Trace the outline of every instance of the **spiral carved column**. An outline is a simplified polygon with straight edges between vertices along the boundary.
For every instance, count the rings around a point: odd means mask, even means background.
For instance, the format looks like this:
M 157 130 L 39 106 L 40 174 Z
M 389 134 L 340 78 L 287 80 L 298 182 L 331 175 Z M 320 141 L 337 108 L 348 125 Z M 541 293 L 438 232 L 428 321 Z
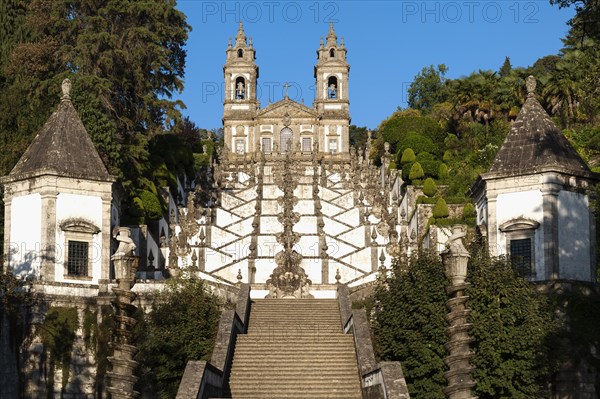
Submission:
M 449 355 L 445 358 L 445 362 L 449 369 L 444 375 L 449 384 L 444 390 L 447 399 L 475 399 L 471 390 L 476 384 L 469 374 L 475 369 L 468 361 L 473 354 L 470 350 L 469 345 L 473 340 L 469 335 L 471 325 L 468 321 L 469 310 L 466 305 L 468 298 L 465 294 L 465 289 L 470 285 L 465 281 L 467 273 L 467 264 L 470 256 L 461 239 L 465 236 L 465 225 L 455 225 L 452 229 L 452 234 L 448 241 L 447 248 L 442 254 L 446 275 L 452 284 L 447 289 L 448 298 L 447 305 L 449 312 L 445 317 L 448 323 L 447 334 L 450 340 L 444 345 Z
M 131 289 L 135 283 L 135 278 L 139 258 L 133 255 L 135 246 L 129 237 L 129 228 L 119 228 L 119 234 L 116 238 L 120 241 L 120 245 L 113 257 L 118 286 L 112 289 L 116 296 L 111 302 L 115 311 L 116 328 L 113 333 L 113 340 L 111 344 L 114 350 L 113 356 L 108 358 L 113 370 L 107 373 L 109 379 L 108 390 L 113 399 L 122 399 L 137 398 L 140 394 L 133 389 L 138 378 L 133 374 L 138 363 L 133 359 L 138 349 L 133 344 L 133 331 L 136 321 L 134 314 L 137 308 L 132 304 L 137 295 Z

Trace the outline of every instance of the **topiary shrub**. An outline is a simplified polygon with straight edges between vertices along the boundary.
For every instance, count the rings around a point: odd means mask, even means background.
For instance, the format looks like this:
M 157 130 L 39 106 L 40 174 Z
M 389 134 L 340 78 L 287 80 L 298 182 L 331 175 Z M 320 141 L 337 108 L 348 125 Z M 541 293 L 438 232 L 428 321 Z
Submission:
M 405 137 L 398 142 L 397 147 L 399 152 L 405 151 L 405 149 L 410 148 L 417 154 L 424 152 L 428 152 L 432 153 L 436 152 L 437 148 L 431 139 L 422 135 L 413 132 L 409 132 Z
M 400 162 L 403 165 L 409 163 L 415 162 L 416 158 L 416 156 L 414 152 L 411 148 L 406 148 L 402 153 L 401 157 Z
M 440 162 L 431 154 L 427 152 L 421 152 L 416 156 L 417 162 L 421 165 L 426 176 L 437 177 Z
M 449 178 L 449 170 L 448 166 L 444 163 L 442 163 L 439 165 L 438 172 L 438 178 L 442 180 L 445 180 Z
M 146 190 L 142 190 L 140 194 L 140 198 L 142 202 L 145 213 L 146 220 L 159 220 L 162 216 L 162 207 L 160 201 L 156 195 L 151 192 Z
M 476 210 L 473 204 L 471 203 L 466 203 L 463 209 L 463 217 L 466 218 L 471 218 L 476 217 Z
M 412 165 L 409 172 L 409 179 L 412 181 L 419 179 L 420 179 L 424 176 L 424 172 L 422 167 L 420 163 L 416 162 L 412 164 Z
M 143 219 L 145 214 L 144 204 L 142 200 L 138 197 L 134 197 L 132 200 L 131 206 L 129 207 L 127 212 L 129 216 L 136 220 L 140 220 L 140 223 L 143 223 Z
M 423 188 L 423 192 L 426 196 L 431 197 L 432 197 L 439 191 L 435 182 L 432 178 L 428 177 L 424 182 Z
M 447 218 L 449 215 L 449 210 L 446 202 L 441 196 L 436 203 L 433 208 L 433 217 L 437 219 L 443 218 Z

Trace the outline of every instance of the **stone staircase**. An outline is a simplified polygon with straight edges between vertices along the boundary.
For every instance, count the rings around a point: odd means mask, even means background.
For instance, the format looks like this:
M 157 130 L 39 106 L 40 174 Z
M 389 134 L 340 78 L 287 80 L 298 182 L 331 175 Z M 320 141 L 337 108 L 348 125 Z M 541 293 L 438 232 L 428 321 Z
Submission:
M 231 394 L 234 399 L 299 398 L 328 398 L 361 399 L 361 389 L 353 336 L 342 332 L 338 304 L 337 300 L 309 299 L 268 299 L 253 301 L 251 305 L 250 320 L 247 334 L 238 335 L 234 355 L 230 379 Z

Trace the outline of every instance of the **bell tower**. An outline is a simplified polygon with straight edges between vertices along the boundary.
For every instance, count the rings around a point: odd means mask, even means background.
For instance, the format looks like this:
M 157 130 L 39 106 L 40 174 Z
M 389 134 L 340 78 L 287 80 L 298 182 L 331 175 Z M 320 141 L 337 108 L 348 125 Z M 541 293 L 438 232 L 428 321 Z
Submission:
M 317 54 L 317 63 L 314 68 L 314 76 L 316 83 L 314 107 L 322 119 L 323 126 L 321 133 L 325 138 L 321 140 L 322 146 L 321 151 L 332 153 L 347 152 L 349 148 L 348 131 L 350 122 L 348 81 L 350 67 L 347 61 L 347 51 L 344 44 L 344 39 L 339 43 L 331 22 L 325 43 L 322 39 Z
M 257 96 L 257 82 L 259 74 L 259 69 L 255 62 L 255 52 L 251 38 L 247 40 L 241 20 L 233 46 L 230 38 L 226 52 L 226 61 L 223 68 L 224 74 L 224 112 L 223 119 L 225 142 L 229 149 L 238 152 L 247 152 L 252 141 L 248 139 L 251 127 L 244 125 L 243 121 L 251 120 L 260 106 Z

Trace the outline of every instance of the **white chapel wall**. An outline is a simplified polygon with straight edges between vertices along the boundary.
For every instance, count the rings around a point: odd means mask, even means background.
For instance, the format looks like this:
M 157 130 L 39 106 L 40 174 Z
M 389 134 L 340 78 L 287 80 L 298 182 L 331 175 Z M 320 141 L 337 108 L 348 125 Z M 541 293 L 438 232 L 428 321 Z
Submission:
M 558 227 L 560 278 L 589 281 L 591 278 L 590 263 L 591 265 L 590 252 L 590 216 L 589 205 L 587 196 L 582 194 L 563 190 L 559 192 L 558 199 Z
M 31 276 L 35 278 L 39 277 L 40 264 L 41 238 L 41 197 L 39 193 L 25 195 L 12 198 L 11 207 L 10 236 L 9 250 L 10 264 L 15 274 L 22 277 Z
M 56 200 L 56 218 L 57 226 L 56 233 L 57 255 L 55 273 L 55 281 L 60 282 L 65 281 L 76 282 L 76 280 L 65 279 L 65 263 L 67 250 L 65 240 L 65 234 L 58 226 L 63 222 L 70 219 L 83 219 L 102 229 L 110 228 L 110 226 L 102 226 L 102 201 L 100 197 L 86 195 L 59 193 Z M 92 284 L 96 284 L 101 277 L 102 247 L 102 234 L 101 232 L 92 236 L 92 258 L 90 261 Z
M 543 256 L 544 252 L 543 245 L 543 200 L 541 190 L 531 190 L 527 191 L 500 194 L 497 196 L 496 209 L 496 225 L 491 227 L 497 230 L 497 255 L 507 255 L 507 246 L 506 235 L 499 230 L 499 226 L 510 220 L 518 218 L 526 218 L 537 222 L 541 225 L 535 232 L 534 250 L 535 268 L 535 272 L 537 276 L 544 276 L 545 272 L 543 264 Z

